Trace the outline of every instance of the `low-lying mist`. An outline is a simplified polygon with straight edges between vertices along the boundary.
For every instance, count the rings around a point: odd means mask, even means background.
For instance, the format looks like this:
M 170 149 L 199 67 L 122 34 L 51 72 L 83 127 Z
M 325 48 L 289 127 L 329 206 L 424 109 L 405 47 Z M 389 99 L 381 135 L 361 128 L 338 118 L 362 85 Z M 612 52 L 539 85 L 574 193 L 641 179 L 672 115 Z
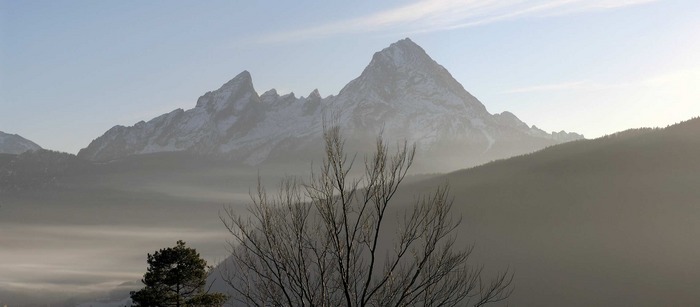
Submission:
M 505 303 L 511 305 L 566 306 L 618 305 L 691 305 L 700 299 L 694 286 L 700 275 L 700 249 L 694 242 L 699 235 L 700 163 L 700 121 L 696 119 L 667 129 L 631 131 L 595 140 L 573 142 L 548 148 L 539 152 L 444 175 L 426 175 L 409 177 L 396 197 L 399 208 L 412 202 L 418 193 L 430 193 L 438 184 L 448 183 L 455 199 L 454 214 L 464 217 L 458 238 L 459 246 L 475 243 L 474 264 L 483 264 L 492 272 L 509 268 L 515 275 L 513 296 Z M 228 233 L 219 219 L 219 213 L 225 205 L 245 214 L 249 190 L 255 188 L 259 174 L 269 192 L 274 193 L 283 174 L 295 174 L 270 167 L 257 169 L 218 162 L 193 166 L 191 158 L 147 156 L 65 176 L 52 185 L 2 194 L 0 210 L 0 303 L 10 306 L 69 305 L 100 298 L 125 299 L 129 291 L 141 287 L 139 280 L 146 268 L 146 254 L 184 240 L 213 265 L 226 258 Z M 307 164 L 297 168 L 306 176 L 310 168 Z M 424 165 L 431 157 L 418 157 Z
M 10 306 L 33 306 L 50 304 L 54 306 L 73 305 L 86 301 L 106 298 L 120 300 L 128 297 L 128 291 L 140 288 L 140 280 L 146 268 L 146 254 L 175 244 L 176 240 L 183 240 L 197 249 L 212 266 L 226 257 L 227 233 L 217 215 L 224 206 L 243 207 L 249 199 L 248 188 L 255 185 L 254 178 L 237 186 L 225 181 L 207 185 L 201 181 L 201 174 L 181 174 L 177 176 L 152 176 L 146 179 L 137 174 L 119 173 L 97 175 L 75 176 L 61 182 L 60 186 L 4 195 L 0 209 L 0 234 L 0 303 Z M 190 183 L 177 182 L 188 176 L 192 178 Z M 211 177 L 218 178 L 217 172 L 211 172 Z

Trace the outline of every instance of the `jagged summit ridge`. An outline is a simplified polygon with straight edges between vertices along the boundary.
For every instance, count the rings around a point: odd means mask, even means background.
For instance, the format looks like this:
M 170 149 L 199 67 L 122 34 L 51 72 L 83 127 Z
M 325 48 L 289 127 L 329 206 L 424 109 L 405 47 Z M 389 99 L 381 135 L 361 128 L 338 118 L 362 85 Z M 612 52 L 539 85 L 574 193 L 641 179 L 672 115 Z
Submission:
M 441 149 L 462 150 L 451 153 L 468 159 L 488 160 L 532 151 L 564 140 L 582 138 L 576 134 L 550 134 L 524 123 L 511 113 L 490 114 L 482 103 L 463 88 L 446 69 L 437 63 L 419 46 L 409 39 L 403 39 L 376 53 L 361 75 L 350 82 L 335 96 L 322 97 L 317 89 L 305 96 L 297 97 L 292 93 L 281 95 L 273 88 L 260 95 L 254 89 L 251 73 L 245 70 L 213 92 L 208 92 L 199 98 L 194 108 L 187 110 L 179 109 L 130 127 L 115 126 L 78 153 L 82 157 L 92 160 L 104 161 L 137 154 L 171 151 L 185 151 L 209 155 L 223 156 L 254 165 L 268 160 L 270 156 L 290 155 L 320 141 L 324 116 L 334 115 L 348 137 L 359 138 L 382 131 L 389 139 L 408 139 L 417 143 L 421 151 L 431 152 Z

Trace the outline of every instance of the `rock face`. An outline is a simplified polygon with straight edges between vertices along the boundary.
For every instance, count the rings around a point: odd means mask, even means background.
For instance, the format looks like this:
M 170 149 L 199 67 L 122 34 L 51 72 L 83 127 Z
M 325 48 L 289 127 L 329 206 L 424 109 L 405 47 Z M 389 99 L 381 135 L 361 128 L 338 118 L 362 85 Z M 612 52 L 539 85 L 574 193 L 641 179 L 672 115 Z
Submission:
M 41 147 L 35 143 L 16 134 L 8 134 L 0 131 L 0 153 L 13 154 L 19 154 L 28 151 L 33 151 L 41 149 Z
M 115 126 L 78 153 L 88 160 L 105 161 L 137 154 L 173 151 L 184 151 L 230 158 L 254 165 L 283 156 L 303 155 L 309 147 L 320 143 L 324 118 L 332 118 L 350 139 L 361 140 L 382 131 L 388 140 L 405 139 L 416 143 L 420 152 L 445 163 L 454 162 L 464 166 L 530 152 L 553 144 L 583 138 L 577 134 L 564 132 L 549 134 L 533 126 L 528 126 L 511 113 L 490 114 L 482 103 L 463 88 L 446 69 L 430 58 L 423 49 L 409 39 L 404 39 L 375 54 L 361 75 L 345 86 L 338 95 L 322 98 L 317 89 L 305 97 L 297 97 L 292 93 L 280 96 L 274 88 L 260 95 L 255 91 L 250 74 L 244 71 L 217 90 L 201 96 L 194 108 L 186 111 L 179 109 L 130 127 Z

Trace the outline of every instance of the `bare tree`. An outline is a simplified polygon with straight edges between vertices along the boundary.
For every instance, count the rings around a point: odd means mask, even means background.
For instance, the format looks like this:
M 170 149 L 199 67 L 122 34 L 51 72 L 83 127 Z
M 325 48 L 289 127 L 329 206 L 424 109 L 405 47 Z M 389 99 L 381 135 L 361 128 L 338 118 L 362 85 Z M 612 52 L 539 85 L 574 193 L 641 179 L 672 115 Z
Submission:
M 468 305 L 479 306 L 506 299 L 511 293 L 512 274 L 505 272 L 488 281 L 482 280 L 482 268 L 467 263 L 473 247 L 462 250 L 456 249 L 454 231 L 462 220 L 449 215 L 453 202 L 446 187 L 439 188 L 430 195 L 419 199 L 411 209 L 398 218 L 398 230 L 389 228 L 388 208 L 414 159 L 415 145 L 410 147 L 404 141 L 392 155 L 381 136 L 377 139 L 375 153 L 365 160 L 364 174 L 356 177 L 352 171 L 355 159 L 345 155 L 344 144 L 338 127 L 324 129 L 325 159 L 319 171 L 313 171 L 308 184 L 292 177 L 283 181 L 278 194 L 270 197 L 258 179 L 257 192 L 251 193 L 252 203 L 247 216 L 241 215 L 228 208 L 221 217 L 234 239 L 231 243 L 232 259 L 223 277 L 237 295 L 236 299 L 242 303 L 255 306 L 445 306 Z

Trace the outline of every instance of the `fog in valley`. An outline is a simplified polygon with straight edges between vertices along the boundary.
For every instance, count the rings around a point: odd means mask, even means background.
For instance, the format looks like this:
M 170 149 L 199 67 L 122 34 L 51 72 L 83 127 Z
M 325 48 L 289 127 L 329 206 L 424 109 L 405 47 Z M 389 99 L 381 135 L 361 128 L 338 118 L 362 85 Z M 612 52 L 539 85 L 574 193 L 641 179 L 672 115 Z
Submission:
M 472 261 L 486 266 L 486 272 L 493 274 L 509 267 L 515 274 L 515 291 L 508 302 L 526 305 L 553 305 L 574 300 L 582 305 L 658 305 L 667 302 L 690 304 L 698 299 L 692 285 L 700 270 L 696 262 L 700 249 L 692 242 L 700 233 L 697 221 L 700 211 L 697 205 L 700 164 L 694 157 L 700 153 L 700 144 L 695 136 L 700 132 L 700 123 L 695 120 L 665 129 L 629 131 L 595 140 L 578 141 L 548 148 L 538 152 L 444 175 L 416 175 L 408 177 L 395 202 L 397 214 L 408 207 L 420 194 L 428 194 L 440 184 L 448 183 L 455 201 L 454 212 L 464 218 L 458 237 L 459 246 L 476 245 Z M 227 258 L 227 240 L 232 239 L 218 219 L 224 205 L 244 213 L 249 200 L 248 189 L 255 188 L 258 172 L 271 193 L 281 176 L 263 167 L 257 169 L 225 161 L 200 159 L 198 171 L 192 171 L 193 156 L 160 154 L 114 163 L 118 165 L 97 164 L 45 187 L 22 187 L 14 192 L 4 194 L 2 210 L 2 257 L 4 302 L 11 305 L 75 303 L 101 299 L 124 300 L 129 290 L 136 290 L 145 267 L 145 255 L 181 239 L 196 247 L 210 263 L 215 264 Z M 149 161 L 160 161 L 149 167 L 139 163 Z
M 247 302 L 225 281 L 227 272 L 259 274 L 243 283 L 261 292 L 268 306 L 283 291 L 290 305 L 327 299 L 326 305 L 350 305 L 354 298 L 370 305 L 453 306 L 533 306 L 699 306 L 700 238 L 700 47 L 697 37 L 699 4 L 675 0 L 509 1 L 486 2 L 419 0 L 396 3 L 213 3 L 209 2 L 87 3 L 70 0 L 20 3 L 0 0 L 0 199 L 0 306 L 129 306 L 141 302 L 129 292 L 149 288 L 141 281 L 149 266 L 146 256 L 184 241 L 211 265 L 211 274 L 201 278 L 201 289 L 225 293 L 230 306 L 243 306 Z M 257 236 L 237 241 L 229 215 L 280 231 L 281 241 L 270 240 L 265 231 L 251 231 L 283 249 L 299 244 L 293 253 L 254 254 L 253 263 L 283 255 L 317 264 L 338 255 L 326 270 L 311 271 L 308 263 L 282 269 L 281 282 L 268 284 L 263 273 L 242 265 L 241 253 Z M 430 245 L 429 235 L 448 228 L 427 209 L 411 217 L 414 206 L 434 194 L 447 186 L 452 210 L 441 218 L 461 221 L 444 243 L 443 258 L 424 252 Z M 329 147 L 329 131 L 339 131 L 343 141 L 348 182 L 333 177 L 329 183 L 350 186 L 358 179 L 357 192 L 347 199 L 340 189 L 317 188 L 325 161 L 339 148 Z M 417 155 L 384 212 L 377 203 L 393 183 L 392 168 L 371 167 L 379 136 L 393 153 L 406 145 L 408 156 L 388 158 L 386 165 Z M 299 199 L 287 198 L 292 206 L 254 211 L 251 198 L 260 184 L 273 200 L 285 179 L 297 179 Z M 296 303 L 278 285 L 292 287 L 296 280 L 324 281 L 315 290 L 301 291 Z M 451 303 L 463 276 L 474 276 L 471 296 Z M 474 247 L 464 266 L 454 259 L 444 255 Z M 503 292 L 488 298 L 487 283 L 500 276 Z M 406 239 L 421 246 L 399 253 Z M 296 221 L 312 222 L 296 229 L 280 227 Z M 368 280 L 356 280 L 339 273 L 345 269 Z M 205 295 L 190 302 L 214 306 Z M 345 221 L 341 230 L 327 226 L 336 219 Z M 311 203 L 305 220 L 295 214 Z M 406 256 L 392 267 L 393 252 Z M 332 230 L 298 235 L 295 230 Z M 444 271 L 443 279 L 421 284 Z M 400 233 L 414 225 L 413 235 Z
M 145 269 L 146 254 L 159 248 L 172 245 L 177 239 L 192 242 L 210 263 L 215 264 L 226 256 L 226 232 L 218 220 L 218 212 L 226 205 L 239 205 L 248 198 L 246 186 L 237 193 L 223 181 L 215 187 L 199 187 L 171 182 L 164 184 L 168 176 L 141 181 L 138 174 L 127 175 L 113 182 L 95 184 L 92 177 L 75 183 L 74 187 L 56 187 L 32 190 L 3 198 L 1 221 L 2 234 L 2 278 L 3 302 L 12 305 L 42 305 L 48 302 L 57 304 L 69 299 L 74 303 L 106 298 L 122 299 L 128 296 L 128 291 L 136 289 Z M 132 176 L 132 186 L 115 183 Z M 217 172 L 211 171 L 213 178 Z

